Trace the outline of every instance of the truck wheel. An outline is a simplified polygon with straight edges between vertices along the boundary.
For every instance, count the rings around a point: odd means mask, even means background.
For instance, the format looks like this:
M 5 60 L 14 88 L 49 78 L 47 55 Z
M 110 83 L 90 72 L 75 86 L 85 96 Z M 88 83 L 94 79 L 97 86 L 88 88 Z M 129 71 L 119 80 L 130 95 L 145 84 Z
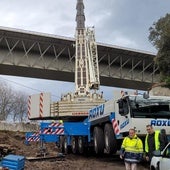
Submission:
M 99 127 L 95 127 L 93 132 L 94 144 L 94 150 L 96 154 L 102 154 L 104 151 L 104 136 L 103 129 Z
M 72 137 L 71 141 L 71 145 L 72 153 L 75 154 L 77 153 L 78 149 L 78 142 L 76 137 Z
M 83 154 L 84 152 L 84 141 L 82 136 L 81 135 L 78 139 L 78 150 L 80 154 Z
M 59 139 L 59 146 L 60 152 L 62 152 L 63 154 L 64 150 L 64 136 L 60 136 Z
M 64 137 L 64 154 L 68 154 L 68 150 L 67 137 Z
M 112 154 L 117 152 L 117 143 L 116 138 L 114 133 L 113 128 L 111 124 L 107 123 L 106 125 L 105 123 L 104 132 L 105 146 L 106 151 L 108 154 Z

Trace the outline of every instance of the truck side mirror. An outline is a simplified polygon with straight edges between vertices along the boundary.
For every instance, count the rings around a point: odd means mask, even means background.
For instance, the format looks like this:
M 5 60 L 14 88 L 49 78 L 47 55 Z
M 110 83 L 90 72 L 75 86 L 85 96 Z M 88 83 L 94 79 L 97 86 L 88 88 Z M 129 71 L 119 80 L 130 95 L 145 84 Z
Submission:
M 143 98 L 146 99 L 150 98 L 149 97 L 149 93 L 144 92 L 143 94 Z
M 153 155 L 157 157 L 161 156 L 161 151 L 159 150 L 155 150 L 154 152 L 153 150 Z
M 129 112 L 128 100 L 126 96 L 125 98 L 123 98 L 119 99 L 117 103 L 118 103 L 119 113 L 121 116 L 124 116 L 128 114 Z

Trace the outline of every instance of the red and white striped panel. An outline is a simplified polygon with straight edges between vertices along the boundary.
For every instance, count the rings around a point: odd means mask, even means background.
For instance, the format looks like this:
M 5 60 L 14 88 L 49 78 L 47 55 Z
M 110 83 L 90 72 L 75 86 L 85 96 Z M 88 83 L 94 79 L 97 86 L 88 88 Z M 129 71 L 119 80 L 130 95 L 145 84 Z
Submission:
M 58 129 L 57 129 L 53 132 L 51 133 L 54 134 L 64 134 L 64 129 L 62 128 Z
M 34 133 L 26 139 L 28 140 L 26 141 L 30 142 L 35 141 L 39 141 L 40 139 L 39 133 Z
M 112 123 L 113 129 L 115 134 L 118 135 L 120 134 L 120 132 L 117 120 L 116 119 L 112 119 Z
M 52 129 L 51 128 L 47 128 L 43 130 L 42 134 L 52 134 Z
M 39 111 L 39 117 L 43 117 L 43 93 L 40 93 L 40 98 Z
M 28 109 L 27 116 L 28 114 L 28 119 L 30 119 L 31 113 L 31 96 L 29 96 L 28 101 Z
M 46 128 L 48 129 L 44 129 L 42 133 L 43 134 L 63 134 L 64 133 L 64 129 L 63 128 L 59 128 L 55 129 L 55 130 L 54 132 L 52 128 Z
M 55 122 L 52 123 L 48 126 L 51 127 L 62 127 L 63 125 L 63 123 Z

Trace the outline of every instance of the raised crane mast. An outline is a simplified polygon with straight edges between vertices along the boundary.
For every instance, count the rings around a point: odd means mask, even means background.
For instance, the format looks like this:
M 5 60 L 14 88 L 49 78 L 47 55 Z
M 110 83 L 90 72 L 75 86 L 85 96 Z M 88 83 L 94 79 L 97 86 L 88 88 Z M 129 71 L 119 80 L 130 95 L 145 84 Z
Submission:
M 76 38 L 75 36 L 76 42 L 76 47 L 75 66 L 75 77 L 76 93 L 79 96 L 84 96 L 88 94 L 89 94 L 90 89 L 94 89 L 98 91 L 100 82 L 99 81 L 99 70 L 98 65 L 97 46 L 95 40 L 94 32 L 94 28 L 85 28 L 85 22 L 84 7 L 83 0 L 77 0 L 77 5 L 76 7 L 77 11 L 76 20 L 77 24 L 76 31 Z
M 30 96 L 29 105 L 30 110 L 29 111 L 29 119 L 47 119 L 45 120 L 52 119 L 61 119 L 65 121 L 80 121 L 85 119 L 88 115 L 89 109 L 90 109 L 105 102 L 102 91 L 99 95 L 96 91 L 99 89 L 100 84 L 99 77 L 98 57 L 97 50 L 97 45 L 95 41 L 94 27 L 85 28 L 85 22 L 84 7 L 83 0 L 77 0 L 76 10 L 77 8 L 76 21 L 77 23 L 75 37 L 76 42 L 75 57 L 75 89 L 74 93 L 70 92 L 61 96 L 61 100 L 50 104 L 50 94 L 46 93 L 39 94 Z M 42 106 L 42 102 L 44 103 L 44 107 L 40 108 Z M 89 92 L 92 88 L 93 92 Z M 41 104 L 35 104 L 39 102 Z M 39 109 L 41 112 L 41 117 L 40 114 Z

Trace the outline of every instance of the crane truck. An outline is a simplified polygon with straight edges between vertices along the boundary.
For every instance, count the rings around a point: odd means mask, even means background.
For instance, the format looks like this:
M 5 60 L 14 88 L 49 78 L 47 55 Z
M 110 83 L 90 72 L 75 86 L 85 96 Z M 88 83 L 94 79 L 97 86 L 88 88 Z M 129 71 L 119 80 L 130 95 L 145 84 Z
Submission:
M 135 95 L 125 95 L 121 93 L 120 97 L 115 93 L 114 99 L 108 101 L 89 110 L 88 117 L 84 121 L 80 122 L 64 122 L 64 134 L 60 138 L 59 142 L 61 150 L 66 154 L 70 149 L 74 153 L 82 153 L 86 151 L 92 147 L 96 154 L 101 154 L 105 153 L 112 154 L 117 152 L 120 148 L 123 138 L 127 135 L 130 128 L 134 128 L 138 136 L 144 141 L 146 133 L 146 125 L 150 124 L 157 130 L 161 129 L 165 129 L 170 138 L 170 97 L 161 96 Z
M 151 124 L 156 130 L 165 129 L 167 134 L 170 140 L 170 97 L 164 96 L 151 96 L 147 95 L 129 94 L 123 91 L 115 91 L 114 98 L 96 106 L 91 108 L 88 112 L 88 116 L 82 120 L 69 121 L 67 120 L 63 121 L 55 120 L 55 123 L 53 122 L 46 123 L 42 121 L 41 128 L 41 135 L 44 139 L 47 138 L 46 142 L 50 141 L 53 142 L 55 141 L 63 153 L 67 153 L 71 151 L 74 153 L 83 153 L 91 149 L 97 154 L 107 153 L 110 154 L 116 153 L 120 148 L 123 138 L 127 135 L 130 128 L 134 128 L 138 136 L 144 141 L 146 133 L 146 125 Z M 37 139 L 37 134 L 36 136 L 32 135 L 33 136 L 28 136 L 28 140 L 33 139 Z

